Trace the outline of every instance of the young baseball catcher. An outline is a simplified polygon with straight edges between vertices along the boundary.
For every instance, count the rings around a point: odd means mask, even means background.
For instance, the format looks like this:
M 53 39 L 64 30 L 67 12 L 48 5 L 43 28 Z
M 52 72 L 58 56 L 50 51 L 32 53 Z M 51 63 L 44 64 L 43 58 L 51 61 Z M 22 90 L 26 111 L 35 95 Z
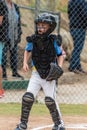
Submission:
M 53 130 L 65 130 L 64 126 L 62 124 L 61 120 L 61 116 L 58 106 L 57 108 L 56 95 L 56 80 L 58 80 L 63 73 L 62 66 L 64 59 L 61 48 L 58 46 L 57 41 L 57 36 L 52 34 L 51 34 L 54 30 L 55 29 L 57 24 L 55 18 L 52 14 L 46 13 L 41 13 L 35 20 L 35 28 L 36 26 L 35 34 L 26 38 L 27 40 L 27 44 L 25 49 L 24 56 L 23 68 L 25 72 L 28 71 L 28 61 L 31 56 L 32 58 L 32 74 L 28 85 L 27 92 L 23 95 L 22 100 L 22 109 L 20 122 L 15 129 L 16 130 L 26 130 L 27 128 L 28 118 L 30 114 L 31 109 L 37 95 L 41 87 L 45 95 L 45 103 L 49 111 L 53 121 L 54 125 L 52 129 Z

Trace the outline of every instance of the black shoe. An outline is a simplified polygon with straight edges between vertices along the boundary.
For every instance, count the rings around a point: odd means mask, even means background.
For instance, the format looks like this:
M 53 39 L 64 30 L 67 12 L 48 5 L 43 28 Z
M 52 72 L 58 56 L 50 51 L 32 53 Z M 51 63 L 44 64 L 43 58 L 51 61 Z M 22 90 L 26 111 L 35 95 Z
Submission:
M 75 69 L 69 69 L 71 68 L 67 69 L 71 72 L 73 72 L 77 74 L 87 74 L 87 72 L 82 69 L 83 68 Z
M 18 125 L 17 126 L 14 130 L 27 130 L 27 125 L 25 123 L 21 123 Z
M 24 77 L 19 74 L 16 72 L 15 74 L 14 72 L 12 76 L 16 78 L 22 78 L 20 79 L 24 80 Z
M 60 124 L 60 125 L 55 124 L 52 129 L 53 130 L 65 130 L 65 127 Z

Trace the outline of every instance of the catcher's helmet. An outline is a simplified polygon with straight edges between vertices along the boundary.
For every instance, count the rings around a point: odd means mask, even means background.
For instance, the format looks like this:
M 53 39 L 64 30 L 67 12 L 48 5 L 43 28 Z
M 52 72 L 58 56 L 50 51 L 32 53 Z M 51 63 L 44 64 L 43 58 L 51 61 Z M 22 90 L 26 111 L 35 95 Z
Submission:
M 52 14 L 48 13 L 43 13 L 39 15 L 38 18 L 35 19 L 35 24 L 40 23 L 38 22 L 48 23 L 50 26 L 49 30 L 49 34 L 54 31 L 55 28 L 57 24 L 55 18 Z

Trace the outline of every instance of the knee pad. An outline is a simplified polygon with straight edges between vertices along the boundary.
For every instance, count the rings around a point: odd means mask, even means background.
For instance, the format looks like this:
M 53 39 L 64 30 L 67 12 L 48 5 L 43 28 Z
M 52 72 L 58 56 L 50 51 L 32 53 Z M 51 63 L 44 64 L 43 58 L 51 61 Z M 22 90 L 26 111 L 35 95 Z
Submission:
M 54 99 L 53 99 L 50 97 L 45 97 L 45 103 L 49 110 L 50 109 L 51 110 L 56 109 L 56 105 Z
M 29 103 L 33 103 L 34 101 L 34 97 L 32 93 L 28 92 L 27 92 L 23 95 L 22 100 L 25 104 Z

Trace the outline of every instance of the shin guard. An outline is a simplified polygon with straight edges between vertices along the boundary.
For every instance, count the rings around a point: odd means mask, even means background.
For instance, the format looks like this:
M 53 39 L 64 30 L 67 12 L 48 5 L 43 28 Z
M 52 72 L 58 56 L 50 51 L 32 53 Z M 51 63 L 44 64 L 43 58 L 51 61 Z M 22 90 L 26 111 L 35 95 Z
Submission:
M 58 126 L 61 122 L 58 110 L 57 111 L 57 107 L 54 100 L 50 97 L 45 97 L 45 103 L 50 112 L 52 119 L 54 123 L 54 124 L 58 124 Z
M 22 100 L 22 106 L 21 117 L 21 121 L 22 123 L 26 123 L 27 124 L 30 111 L 32 107 L 34 101 L 34 97 L 32 93 L 28 92 L 27 92 L 23 95 Z

